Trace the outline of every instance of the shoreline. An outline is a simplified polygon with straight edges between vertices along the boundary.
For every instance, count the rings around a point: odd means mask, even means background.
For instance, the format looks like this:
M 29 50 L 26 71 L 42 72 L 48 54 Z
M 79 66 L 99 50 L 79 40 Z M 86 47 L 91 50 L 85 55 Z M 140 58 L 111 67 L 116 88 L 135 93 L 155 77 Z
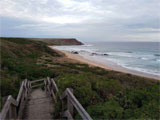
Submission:
M 100 63 L 96 61 L 88 59 L 78 54 L 74 54 L 67 51 L 61 50 L 59 50 L 53 47 L 54 46 L 49 46 L 50 48 L 62 53 L 65 54 L 66 57 L 70 59 L 81 63 L 88 64 L 89 66 L 98 67 L 108 70 L 118 71 L 119 72 L 126 73 L 134 75 L 143 77 L 147 78 L 151 78 L 156 80 L 160 80 L 160 77 L 156 75 L 149 74 L 142 72 L 137 71 L 125 68 L 121 66 L 117 65 L 114 63 L 110 61 L 107 61 L 107 64 Z

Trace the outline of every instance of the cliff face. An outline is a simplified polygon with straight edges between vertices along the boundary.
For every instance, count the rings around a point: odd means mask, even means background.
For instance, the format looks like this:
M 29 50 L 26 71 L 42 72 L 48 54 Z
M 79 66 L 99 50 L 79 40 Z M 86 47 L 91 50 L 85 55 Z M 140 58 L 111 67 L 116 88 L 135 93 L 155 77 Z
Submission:
M 83 43 L 74 38 L 35 38 L 31 40 L 33 40 L 42 41 L 48 44 L 49 45 L 83 45 Z

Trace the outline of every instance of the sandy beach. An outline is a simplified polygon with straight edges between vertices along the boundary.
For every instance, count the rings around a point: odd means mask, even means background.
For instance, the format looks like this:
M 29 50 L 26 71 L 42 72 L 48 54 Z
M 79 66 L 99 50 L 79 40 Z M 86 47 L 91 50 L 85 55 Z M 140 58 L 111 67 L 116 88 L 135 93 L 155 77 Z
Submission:
M 94 66 L 103 68 L 104 69 L 108 70 L 112 70 L 120 72 L 127 73 L 143 77 L 152 78 L 158 80 L 160 80 L 160 77 L 155 75 L 149 74 L 142 72 L 132 70 L 119 66 L 114 63 L 110 62 L 112 61 L 107 61 L 107 65 L 105 64 L 99 63 L 96 61 L 89 59 L 87 59 L 82 56 L 78 54 L 74 54 L 67 51 L 61 50 L 61 51 L 57 49 L 53 48 L 53 46 L 49 46 L 50 48 L 55 50 L 59 52 L 61 52 L 66 55 L 64 56 L 66 57 L 74 62 L 78 62 L 82 63 L 87 64 L 90 66 L 94 67 Z

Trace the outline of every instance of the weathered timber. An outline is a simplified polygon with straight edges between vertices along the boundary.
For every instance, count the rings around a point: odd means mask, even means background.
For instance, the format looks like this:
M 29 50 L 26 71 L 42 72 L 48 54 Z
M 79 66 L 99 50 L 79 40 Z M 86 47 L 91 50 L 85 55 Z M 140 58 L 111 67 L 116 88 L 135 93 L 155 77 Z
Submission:
M 33 80 L 35 81 L 30 81 L 31 84 L 37 82 L 44 81 L 44 77 L 43 79 Z
M 54 101 L 57 102 L 57 98 L 56 95 L 58 91 L 57 85 L 56 84 L 54 80 L 49 78 L 48 76 L 47 79 L 44 80 L 45 87 L 45 91 L 52 97 L 53 97 Z
M 17 99 L 17 102 L 19 102 L 21 98 L 23 91 L 24 82 L 23 80 L 18 94 L 16 101 Z
M 43 83 L 35 85 L 34 85 L 30 88 L 35 88 L 41 86 L 43 86 L 45 84 Z
M 4 106 L 0 115 L 1 120 L 5 118 L 7 115 L 8 120 L 9 118 L 10 120 L 12 118 L 12 114 L 14 114 L 15 116 L 16 110 L 15 113 L 12 113 L 15 111 L 11 111 L 12 109 L 11 108 L 11 104 L 15 106 L 19 105 L 18 104 L 18 102 L 10 95 L 9 95 L 6 102 L 5 102 Z M 9 113 L 7 112 L 10 112 L 8 117 L 7 114 Z
M 75 97 L 72 92 L 68 87 L 63 94 L 62 94 L 60 98 L 61 98 L 62 101 L 65 97 L 67 97 L 67 101 L 69 102 L 66 102 L 70 105 L 67 105 L 67 110 L 69 111 L 65 112 L 64 113 L 63 115 L 69 119 L 71 114 L 73 113 L 71 113 L 73 109 L 72 104 L 74 106 L 82 118 L 82 119 L 87 120 L 92 120 L 92 118 L 90 116 L 85 110 L 79 102 Z
M 68 120 L 74 120 L 70 112 L 68 111 L 70 110 L 66 110 L 63 114 L 63 117 L 67 117 Z
M 51 81 L 56 91 L 58 92 L 58 88 L 53 78 L 52 77 Z
M 29 88 L 30 81 L 28 81 L 27 79 L 21 82 L 23 83 L 21 84 L 19 92 L 16 101 L 10 94 L 8 97 L 4 105 L 0 114 L 0 120 L 11 119 L 18 119 L 18 117 L 21 111 L 23 100 L 24 102 L 24 98 L 26 98 L 29 92 L 30 86 Z
M 52 115 L 53 117 L 54 110 L 55 106 L 54 108 L 55 103 L 54 103 L 52 98 L 47 95 L 46 92 L 41 89 L 42 88 L 38 88 L 36 89 L 32 89 L 32 90 L 25 105 L 23 114 L 21 118 L 19 119 L 30 120 L 51 120 L 53 119 Z

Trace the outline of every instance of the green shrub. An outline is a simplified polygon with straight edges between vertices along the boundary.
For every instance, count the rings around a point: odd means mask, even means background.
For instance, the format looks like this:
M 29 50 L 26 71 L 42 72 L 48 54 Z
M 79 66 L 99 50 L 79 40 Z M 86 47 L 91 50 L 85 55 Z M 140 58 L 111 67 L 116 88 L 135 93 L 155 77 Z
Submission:
M 67 88 L 73 88 L 74 90 L 74 94 L 79 101 L 83 106 L 87 106 L 92 104 L 96 104 L 103 101 L 95 91 L 93 91 L 91 86 L 90 82 L 87 82 L 86 79 L 87 76 L 84 74 L 64 74 L 56 78 L 56 81 L 58 86 L 61 91 L 63 91 Z
M 90 106 L 87 108 L 88 113 L 92 116 L 93 119 L 122 119 L 123 115 L 123 109 L 119 104 L 118 102 L 113 99 L 110 100 L 104 103 L 96 105 Z
M 140 118 L 147 119 L 158 119 L 159 117 L 159 107 L 160 109 L 159 100 L 159 85 L 157 84 L 158 85 L 153 85 L 146 88 L 140 89 L 128 89 L 124 91 L 121 95 L 117 95 L 116 99 L 119 103 L 124 109 L 124 118 L 127 119 L 131 118 L 136 119 Z

